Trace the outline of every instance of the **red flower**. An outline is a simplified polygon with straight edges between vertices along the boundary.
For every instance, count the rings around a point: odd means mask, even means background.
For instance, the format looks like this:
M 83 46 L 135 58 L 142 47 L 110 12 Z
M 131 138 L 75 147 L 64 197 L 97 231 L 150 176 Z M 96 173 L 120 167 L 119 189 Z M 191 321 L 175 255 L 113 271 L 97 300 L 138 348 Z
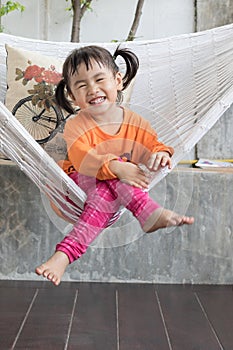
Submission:
M 35 77 L 34 76 L 34 80 L 38 83 L 42 83 L 44 81 L 43 77 L 43 73 L 42 71 L 42 75 Z
M 27 67 L 24 73 L 24 77 L 26 80 L 30 80 L 34 78 L 35 78 L 35 80 L 39 78 L 42 74 L 42 73 L 45 69 L 45 68 L 37 66 L 38 65 L 31 65 Z
M 43 77 L 43 81 L 47 83 L 57 85 L 61 79 L 62 77 L 62 75 L 56 71 L 54 70 L 44 70 L 42 75 Z

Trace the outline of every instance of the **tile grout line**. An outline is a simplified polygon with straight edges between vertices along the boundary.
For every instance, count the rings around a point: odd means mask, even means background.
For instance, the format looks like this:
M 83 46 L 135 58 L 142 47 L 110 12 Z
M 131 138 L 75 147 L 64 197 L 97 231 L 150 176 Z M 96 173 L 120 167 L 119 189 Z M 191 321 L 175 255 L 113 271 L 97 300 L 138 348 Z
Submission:
M 11 349 L 12 350 L 14 349 L 19 338 L 22 332 L 24 326 L 26 322 L 32 307 L 38 294 L 39 290 L 38 287 L 35 292 L 31 302 L 26 313 L 21 325 L 17 334 L 14 341 L 12 346 Z
M 169 348 L 169 350 L 172 350 L 172 347 L 168 331 L 165 320 L 162 309 L 158 294 L 159 293 L 155 290 L 156 299 L 158 304 L 159 309 L 161 318 L 162 318 L 162 321 L 164 328 L 167 340 Z
M 224 348 L 220 341 L 220 340 L 210 320 L 204 307 L 201 302 L 201 301 L 196 292 L 194 292 L 194 294 L 199 305 L 209 325 L 218 343 L 218 346 L 219 344 L 221 350 L 224 350 Z
M 115 297 L 116 301 L 116 325 L 117 341 L 117 350 L 121 349 L 120 348 L 120 342 L 119 327 L 119 302 L 118 291 L 116 288 L 116 299 Z
M 72 309 L 69 325 L 67 335 L 66 342 L 64 348 L 64 350 L 67 350 L 70 337 L 72 327 L 74 316 L 76 306 L 77 302 L 78 292 L 78 288 L 75 293 L 75 295 Z

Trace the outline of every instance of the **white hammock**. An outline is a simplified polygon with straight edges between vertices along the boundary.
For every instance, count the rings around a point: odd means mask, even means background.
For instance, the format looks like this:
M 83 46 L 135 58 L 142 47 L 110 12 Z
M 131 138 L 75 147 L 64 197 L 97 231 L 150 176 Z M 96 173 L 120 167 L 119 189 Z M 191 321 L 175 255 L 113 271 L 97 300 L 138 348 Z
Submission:
M 174 147 L 173 168 L 184 157 L 213 125 L 233 102 L 233 24 L 206 31 L 187 35 L 182 35 L 160 40 L 121 43 L 123 47 L 128 47 L 138 56 L 140 63 L 140 68 L 135 81 L 130 102 L 130 107 L 148 118 L 163 142 Z M 62 171 L 56 163 L 28 133 L 3 104 L 6 92 L 6 59 L 5 44 L 64 59 L 72 49 L 86 44 L 38 41 L 4 34 L 0 34 L 0 71 L 1 75 L 0 90 L 0 107 L 1 151 L 19 165 L 20 169 L 60 208 L 71 221 L 75 221 L 80 213 L 86 196 L 79 187 Z M 154 175 L 150 186 L 153 187 L 168 171 L 160 171 Z M 110 43 L 99 44 L 113 52 L 117 44 Z M 64 201 L 64 194 L 72 199 L 80 209 Z

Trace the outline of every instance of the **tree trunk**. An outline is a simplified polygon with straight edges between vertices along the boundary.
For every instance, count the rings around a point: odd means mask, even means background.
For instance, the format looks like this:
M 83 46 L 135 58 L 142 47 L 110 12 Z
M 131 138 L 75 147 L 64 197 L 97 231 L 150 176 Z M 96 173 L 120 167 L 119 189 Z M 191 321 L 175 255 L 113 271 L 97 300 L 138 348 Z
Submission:
M 79 42 L 80 40 L 80 30 L 81 12 L 81 0 L 72 0 L 73 18 L 72 27 L 71 42 Z
M 144 4 L 144 0 L 138 0 L 135 14 L 133 23 L 129 32 L 128 36 L 126 40 L 129 41 L 133 41 L 135 39 L 135 35 L 137 31 L 139 25 L 140 19 L 142 12 L 142 8 Z
M 80 42 L 80 26 L 81 20 L 84 15 L 86 11 L 86 10 L 91 9 L 90 5 L 91 5 L 92 0 L 88 0 L 84 1 L 80 0 L 72 0 L 73 19 L 72 26 L 71 42 Z

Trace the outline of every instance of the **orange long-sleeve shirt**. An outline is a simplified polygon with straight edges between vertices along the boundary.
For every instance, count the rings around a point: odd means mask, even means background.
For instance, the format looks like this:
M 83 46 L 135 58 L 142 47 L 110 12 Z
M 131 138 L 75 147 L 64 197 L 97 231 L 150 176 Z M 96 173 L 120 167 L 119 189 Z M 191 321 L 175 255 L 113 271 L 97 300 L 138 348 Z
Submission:
M 151 126 L 149 122 L 133 111 L 124 108 L 124 116 L 123 121 L 116 134 L 111 135 L 103 131 L 87 113 L 81 111 L 75 116 L 69 119 L 66 123 L 64 133 L 64 138 L 67 144 L 68 156 L 68 160 L 63 161 L 61 165 L 64 171 L 69 174 L 74 171 L 103 180 L 117 178 L 110 170 L 108 165 L 111 160 L 121 158 L 136 163 L 146 164 L 152 153 L 163 151 L 167 151 L 172 155 L 174 151 L 173 148 L 169 147 L 158 141 L 157 134 Z

